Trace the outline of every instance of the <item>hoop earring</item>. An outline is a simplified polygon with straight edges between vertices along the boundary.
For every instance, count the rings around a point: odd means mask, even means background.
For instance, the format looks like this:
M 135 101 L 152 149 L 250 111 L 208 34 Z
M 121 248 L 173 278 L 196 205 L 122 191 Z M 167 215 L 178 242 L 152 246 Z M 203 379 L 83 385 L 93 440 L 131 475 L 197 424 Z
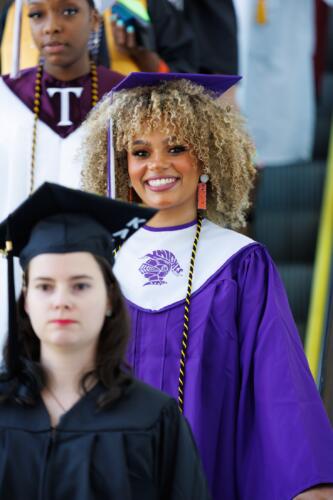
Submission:
M 207 183 L 210 177 L 206 174 L 202 174 L 199 179 L 198 187 L 197 192 L 198 192 L 197 201 L 197 208 L 202 210 L 206 210 L 207 206 Z

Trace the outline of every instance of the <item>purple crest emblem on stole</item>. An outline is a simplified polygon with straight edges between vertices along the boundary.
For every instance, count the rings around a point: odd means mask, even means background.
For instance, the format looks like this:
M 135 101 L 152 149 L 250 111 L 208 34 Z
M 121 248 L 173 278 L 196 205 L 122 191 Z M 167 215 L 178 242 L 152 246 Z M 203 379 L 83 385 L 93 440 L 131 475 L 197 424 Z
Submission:
M 182 276 L 183 270 L 180 266 L 174 254 L 167 250 L 156 250 L 152 252 L 147 254 L 143 258 L 148 258 L 148 260 L 140 266 L 139 270 L 142 275 L 149 280 L 142 286 L 151 285 L 157 285 L 168 284 L 164 279 L 171 270 L 175 276 Z

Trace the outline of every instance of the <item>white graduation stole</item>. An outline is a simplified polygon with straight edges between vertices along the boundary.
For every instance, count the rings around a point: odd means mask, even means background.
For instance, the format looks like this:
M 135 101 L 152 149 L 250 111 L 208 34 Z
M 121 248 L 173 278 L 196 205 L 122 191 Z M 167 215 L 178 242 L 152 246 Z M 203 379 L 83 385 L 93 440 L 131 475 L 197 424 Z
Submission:
M 196 223 L 194 225 L 180 229 L 159 230 L 155 231 L 142 228 L 126 241 L 117 254 L 116 261 L 113 271 L 120 284 L 124 296 L 131 302 L 144 309 L 159 310 L 167 306 L 184 300 L 186 294 L 191 253 L 196 230 Z M 194 270 L 192 293 L 199 289 L 213 274 L 217 272 L 230 257 L 243 247 L 253 243 L 251 239 L 234 231 L 222 228 L 205 219 L 204 219 L 198 245 Z

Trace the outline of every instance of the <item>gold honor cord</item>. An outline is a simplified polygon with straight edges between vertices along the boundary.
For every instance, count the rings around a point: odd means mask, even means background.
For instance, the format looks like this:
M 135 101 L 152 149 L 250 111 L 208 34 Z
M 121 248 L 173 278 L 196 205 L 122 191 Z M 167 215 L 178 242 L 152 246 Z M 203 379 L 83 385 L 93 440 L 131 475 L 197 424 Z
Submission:
M 195 260 L 197 252 L 197 247 L 202 226 L 202 216 L 198 215 L 196 231 L 192 249 L 189 270 L 187 290 L 184 309 L 184 319 L 182 336 L 180 361 L 178 385 L 178 403 L 179 409 L 183 414 L 184 404 L 184 392 L 186 369 L 186 363 L 187 351 L 189 340 L 189 327 L 190 311 L 192 288 L 192 284 Z
M 180 364 L 178 384 L 178 403 L 179 409 L 183 414 L 184 402 L 184 391 L 186 362 L 186 358 L 189 336 L 189 324 L 190 308 L 192 288 L 192 283 L 197 247 L 202 226 L 202 216 L 198 214 L 196 232 L 192 248 L 190 263 L 186 296 L 184 310 L 184 319 L 182 335 L 181 349 Z M 113 250 L 113 256 L 115 257 L 122 246 L 119 246 Z

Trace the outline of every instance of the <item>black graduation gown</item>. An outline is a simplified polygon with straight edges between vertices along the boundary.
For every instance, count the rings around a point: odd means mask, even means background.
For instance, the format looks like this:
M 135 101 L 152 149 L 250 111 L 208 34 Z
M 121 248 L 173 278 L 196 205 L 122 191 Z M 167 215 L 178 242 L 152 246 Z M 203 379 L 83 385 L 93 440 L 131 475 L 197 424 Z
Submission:
M 198 71 L 198 54 L 195 47 L 196 35 L 192 26 L 180 12 L 167 0 L 148 0 L 148 10 L 152 23 L 157 54 L 168 64 L 172 72 L 185 72 L 193 73 Z
M 195 42 L 199 60 L 199 73 L 206 73 L 238 74 L 238 52 L 236 12 L 234 7 L 233 0 L 184 0 L 184 13 L 186 18 L 189 22 L 195 34 Z
M 34 407 L 21 406 L 15 403 L 0 404 L 0 500 L 158 500 L 204 500 L 210 498 L 196 449 L 187 423 L 179 413 L 176 402 L 169 397 L 135 380 L 126 395 L 107 410 L 97 410 L 96 399 L 104 388 L 98 384 L 63 416 L 55 430 L 51 429 L 48 413 L 41 398 Z

